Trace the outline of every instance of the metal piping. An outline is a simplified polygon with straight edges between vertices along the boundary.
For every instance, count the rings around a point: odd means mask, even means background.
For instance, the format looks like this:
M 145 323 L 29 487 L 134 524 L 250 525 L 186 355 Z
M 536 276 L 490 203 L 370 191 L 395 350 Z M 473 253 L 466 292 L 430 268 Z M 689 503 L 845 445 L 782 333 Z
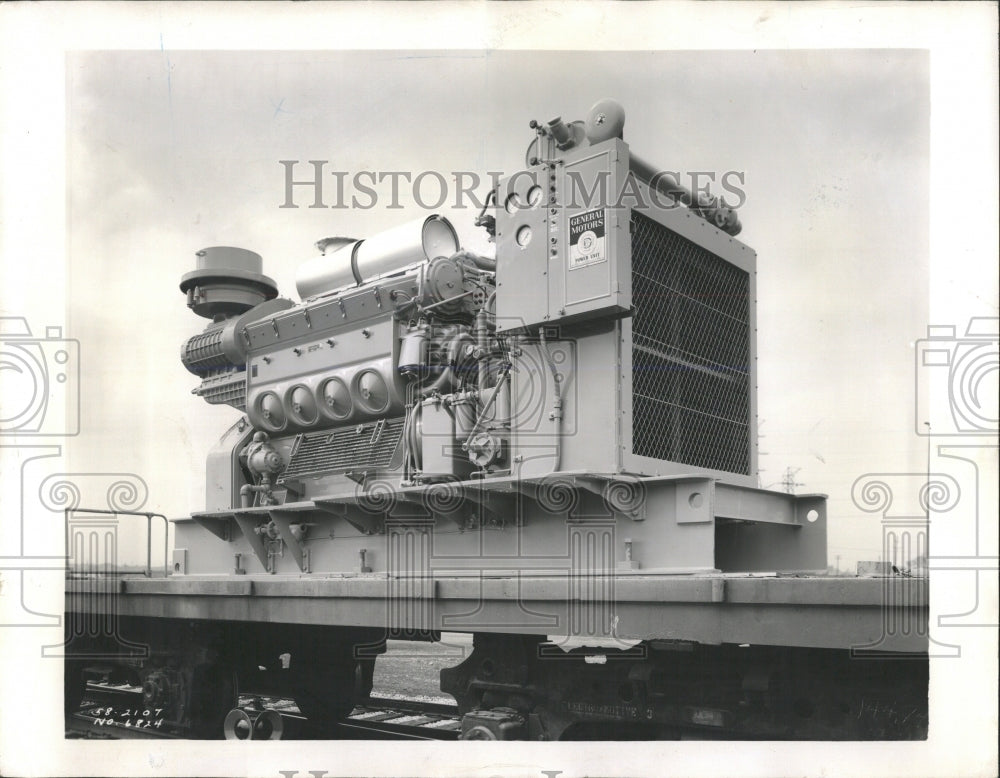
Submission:
M 420 311 L 421 313 L 432 310 L 463 298 L 473 295 L 476 290 L 469 290 L 429 305 L 420 307 Z
M 455 260 L 470 259 L 479 269 L 487 271 L 495 272 L 496 268 L 496 259 L 491 257 L 487 257 L 468 250 L 463 249 L 453 254 L 450 258 Z
M 458 354 L 460 346 L 463 341 L 471 341 L 472 339 L 468 333 L 458 333 L 450 340 L 448 348 L 446 366 L 442 374 L 438 376 L 432 384 L 421 389 L 421 395 L 426 397 L 435 392 L 439 391 L 454 379 L 454 367 L 458 361 Z
M 718 198 L 708 195 L 696 195 L 680 183 L 672 173 L 658 170 L 646 161 L 630 153 L 630 170 L 634 176 L 659 192 L 687 206 L 695 213 L 728 234 L 734 236 L 741 232 L 742 226 L 734 210 L 722 205 Z
M 494 403 L 501 389 L 504 385 L 509 375 L 511 364 L 505 363 L 502 367 L 496 383 L 490 396 L 484 405 L 466 440 L 462 446 L 463 450 L 468 450 L 473 438 L 479 430 L 481 425 L 486 419 L 486 415 Z
M 474 332 L 476 340 L 478 366 L 477 381 L 477 387 L 482 398 L 487 388 L 489 370 L 488 329 L 485 310 L 481 308 L 476 315 Z

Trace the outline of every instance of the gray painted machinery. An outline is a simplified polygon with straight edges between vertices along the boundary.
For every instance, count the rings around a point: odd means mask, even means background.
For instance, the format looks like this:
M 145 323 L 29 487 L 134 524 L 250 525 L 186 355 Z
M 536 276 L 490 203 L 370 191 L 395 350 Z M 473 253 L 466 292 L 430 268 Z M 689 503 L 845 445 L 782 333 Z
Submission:
M 310 718 L 334 721 L 371 688 L 372 665 L 388 638 L 434 639 L 443 631 L 475 633 L 475 648 L 466 661 L 441 674 L 441 688 L 457 699 L 470 738 L 671 737 L 691 729 L 743 737 L 920 737 L 926 722 L 926 630 L 887 631 L 886 607 L 903 607 L 916 624 L 926 624 L 926 581 L 825 578 L 826 498 L 757 489 L 755 253 L 736 238 L 742 228 L 733 210 L 636 157 L 623 139 L 624 112 L 614 101 L 600 101 L 582 122 L 533 122 L 525 168 L 500 181 L 478 221 L 495 244 L 495 258 L 462 249 L 449 220 L 435 214 L 361 240 L 327 238 L 297 272 L 298 303 L 278 296 L 256 253 L 235 247 L 206 247 L 180 285 L 190 309 L 212 321 L 182 347 L 182 362 L 201 381 L 194 394 L 237 410 L 240 416 L 208 457 L 206 509 L 175 521 L 170 577 L 125 581 L 117 603 L 124 627 L 153 647 L 149 660 L 127 662 L 180 724 L 197 733 L 217 733 L 237 688 L 271 685 L 293 695 Z M 874 698 L 882 702 L 882 716 L 854 715 Z M 864 654 L 919 661 L 864 662 Z M 107 635 L 83 644 L 108 647 Z M 274 660 L 290 653 L 290 668 Z

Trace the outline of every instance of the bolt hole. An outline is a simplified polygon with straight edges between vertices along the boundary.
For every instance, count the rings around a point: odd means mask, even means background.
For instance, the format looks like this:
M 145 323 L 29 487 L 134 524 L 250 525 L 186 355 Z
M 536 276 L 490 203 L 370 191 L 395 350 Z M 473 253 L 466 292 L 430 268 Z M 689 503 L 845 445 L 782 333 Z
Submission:
M 488 677 L 492 677 L 495 672 L 495 667 L 493 662 L 489 659 L 485 659 L 481 664 L 481 670 L 484 676 Z
M 174 564 L 174 570 L 175 572 L 179 572 L 181 568 L 180 563 L 176 562 Z
M 688 500 L 689 504 L 692 508 L 697 509 L 703 505 L 704 499 L 702 494 L 698 492 L 694 492 L 689 496 Z

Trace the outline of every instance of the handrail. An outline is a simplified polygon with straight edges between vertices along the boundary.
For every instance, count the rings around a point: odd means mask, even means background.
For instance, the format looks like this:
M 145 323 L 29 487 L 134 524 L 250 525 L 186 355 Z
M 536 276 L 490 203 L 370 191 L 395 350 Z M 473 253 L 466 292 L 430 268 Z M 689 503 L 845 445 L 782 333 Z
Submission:
M 144 516 L 147 521 L 147 558 L 144 576 L 152 579 L 151 548 L 151 527 L 153 518 L 158 517 L 164 521 L 164 575 L 169 576 L 168 546 L 169 542 L 169 522 L 166 516 L 157 512 L 81 508 L 77 507 L 73 508 L 67 507 L 64 511 L 64 519 L 66 524 L 67 538 L 67 554 L 69 550 L 69 517 L 71 513 L 87 513 L 85 514 Z

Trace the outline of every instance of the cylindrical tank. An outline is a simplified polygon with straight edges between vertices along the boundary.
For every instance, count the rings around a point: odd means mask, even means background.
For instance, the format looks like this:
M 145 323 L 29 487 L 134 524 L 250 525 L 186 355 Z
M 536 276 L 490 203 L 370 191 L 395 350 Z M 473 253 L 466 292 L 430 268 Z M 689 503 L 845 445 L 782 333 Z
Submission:
M 401 339 L 398 369 L 401 373 L 410 373 L 419 374 L 424 372 L 427 364 L 427 328 L 425 326 L 415 328 L 407 332 Z
M 354 268 L 354 254 L 361 241 L 356 241 L 330 253 L 313 257 L 298 267 L 296 274 L 296 289 L 302 300 L 336 289 L 356 284 L 357 280 Z
M 450 256 L 458 250 L 459 242 L 455 230 L 447 219 L 438 215 L 432 215 L 395 227 L 343 248 L 331 254 L 310 259 L 299 268 L 296 277 L 297 291 L 302 299 L 356 284 L 363 284 L 379 276 L 396 271 L 408 265 L 440 256 Z
M 453 399 L 451 403 L 455 418 L 456 438 L 459 443 L 464 443 L 466 439 L 472 430 L 475 424 L 477 414 L 475 400 L 469 397 L 458 397 L 457 399 Z
M 413 263 L 443 256 L 450 256 L 458 250 L 459 244 L 456 232 L 448 220 L 438 215 L 433 215 L 385 231 L 362 241 L 355 256 L 355 267 L 359 283 L 365 283 L 377 277 Z

